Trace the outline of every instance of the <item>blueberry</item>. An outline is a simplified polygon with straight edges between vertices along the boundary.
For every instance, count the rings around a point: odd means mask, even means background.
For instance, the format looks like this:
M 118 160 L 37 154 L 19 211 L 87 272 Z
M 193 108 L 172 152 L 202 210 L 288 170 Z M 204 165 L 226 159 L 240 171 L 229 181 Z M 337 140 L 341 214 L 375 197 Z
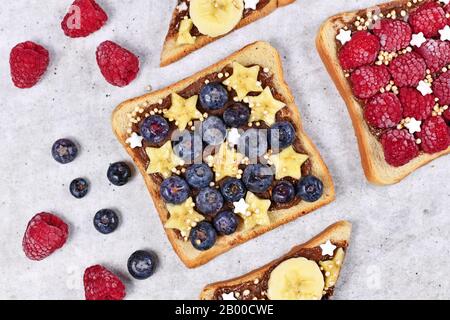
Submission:
M 128 260 L 127 265 L 128 270 L 132 277 L 138 280 L 143 280 L 148 278 L 153 275 L 156 266 L 157 260 L 156 256 L 152 253 L 140 250 L 135 252 L 130 256 Z
M 278 183 L 277 183 L 273 189 L 272 192 L 272 199 L 275 203 L 279 203 L 282 204 L 291 202 L 294 199 L 295 195 L 295 188 L 293 184 L 287 181 L 282 181 Z
M 159 144 L 167 139 L 168 135 L 169 135 L 170 127 L 166 119 L 161 116 L 157 115 L 152 115 L 144 120 L 141 125 L 140 130 L 142 137 L 147 141 L 153 144 Z
M 224 86 L 219 83 L 211 83 L 204 85 L 200 92 L 200 102 L 202 107 L 207 111 L 218 110 L 223 108 L 229 99 L 227 90 Z
M 107 177 L 108 179 L 113 185 L 118 186 L 122 186 L 126 184 L 131 176 L 131 170 L 129 166 L 124 162 L 117 162 L 110 165 L 107 172 Z
M 189 198 L 190 194 L 190 190 L 189 186 L 185 180 L 177 176 L 173 176 L 163 181 L 160 187 L 160 193 L 164 200 L 169 203 L 174 204 L 181 204 L 185 202 Z
M 199 212 L 207 215 L 212 216 L 218 212 L 223 206 L 224 202 L 223 196 L 221 194 L 217 189 L 208 187 L 209 188 L 202 189 L 199 193 L 196 198 L 196 206 Z
M 234 103 L 234 104 L 228 107 L 225 111 L 223 115 L 224 122 L 225 122 L 227 126 L 234 128 L 239 128 L 248 124 L 250 116 L 250 108 L 245 105 L 241 103 Z
M 85 179 L 81 178 L 77 178 L 72 181 L 69 188 L 70 192 L 75 198 L 80 199 L 84 197 L 88 192 L 89 188 L 89 184 L 88 183 Z
M 203 164 L 195 164 L 186 169 L 186 179 L 188 183 L 191 187 L 199 189 L 204 188 L 209 186 L 213 179 L 214 175 L 212 170 L 207 164 L 201 163 Z
M 254 164 L 246 167 L 244 171 L 243 177 L 243 181 L 249 191 L 256 193 L 260 193 L 264 192 L 268 190 L 272 183 L 274 178 L 272 169 L 268 166 L 261 164 Z
M 202 221 L 195 227 L 191 230 L 189 238 L 192 244 L 197 250 L 204 251 L 208 250 L 214 246 L 217 238 L 217 234 L 213 226 L 208 222 Z
M 226 201 L 233 202 L 237 202 L 245 196 L 246 192 L 246 188 L 244 184 L 241 180 L 234 178 L 227 178 L 223 183 L 221 186 L 221 191 L 223 196 Z
M 248 157 L 252 163 L 256 163 L 259 158 L 266 154 L 268 149 L 267 138 L 267 130 L 249 129 L 242 134 L 239 140 L 238 151 Z
M 227 134 L 227 130 L 225 125 L 223 121 L 219 118 L 215 116 L 210 116 L 202 123 L 202 127 L 203 141 L 210 145 L 216 146 L 220 144 L 225 141 Z
M 52 149 L 52 155 L 54 159 L 58 162 L 62 164 L 66 164 L 72 162 L 76 157 L 78 153 L 78 149 L 74 142 L 70 140 L 66 139 L 59 139 L 53 144 Z
M 213 223 L 213 224 L 218 233 L 222 235 L 230 235 L 234 233 L 237 229 L 238 225 L 238 220 L 236 216 L 233 212 L 229 211 L 223 211 L 225 212 L 221 212 L 214 218 Z
M 172 141 L 173 145 L 173 150 L 176 156 L 184 160 L 188 164 L 194 163 L 196 159 L 201 158 L 203 151 L 203 143 L 199 134 L 188 131 L 181 132 L 176 132 L 173 137 Z
M 94 226 L 97 230 L 98 231 L 103 234 L 107 234 L 111 233 L 116 230 L 117 226 L 118 228 L 119 219 L 116 213 L 113 211 L 109 209 L 102 209 L 95 214 L 93 222 Z
M 323 193 L 323 183 L 319 179 L 315 177 L 310 175 L 311 176 L 306 176 L 302 178 L 298 183 L 297 188 L 297 193 L 304 201 L 309 202 L 314 202 L 320 199 Z
M 296 136 L 296 132 L 293 126 L 290 122 L 278 122 L 271 127 L 269 131 L 269 142 L 270 146 L 273 151 L 278 152 L 288 147 L 293 144 Z

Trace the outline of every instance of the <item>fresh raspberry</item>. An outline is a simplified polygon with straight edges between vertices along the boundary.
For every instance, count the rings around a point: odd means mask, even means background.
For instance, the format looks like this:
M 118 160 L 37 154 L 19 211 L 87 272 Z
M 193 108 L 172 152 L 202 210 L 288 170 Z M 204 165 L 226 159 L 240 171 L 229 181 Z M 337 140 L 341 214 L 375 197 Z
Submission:
M 417 10 L 412 11 L 409 17 L 409 22 L 415 34 L 423 32 L 424 36 L 428 38 L 438 36 L 438 31 L 445 27 L 447 23 L 447 19 L 445 13 L 443 9 L 440 5 L 433 1 L 429 1 L 416 9 Z
M 395 167 L 399 167 L 405 165 L 413 159 L 419 155 L 419 149 L 416 143 L 414 136 L 404 129 L 400 130 L 396 129 L 392 129 L 384 133 L 381 138 L 381 142 L 384 150 L 385 159 L 387 163 Z
M 382 65 L 383 66 L 363 66 L 356 70 L 351 74 L 350 78 L 355 96 L 361 99 L 365 99 L 369 98 L 373 96 L 380 91 L 380 89 L 384 87 L 388 84 L 391 79 L 390 74 L 386 66 Z
M 126 290 L 124 285 L 120 279 L 113 273 L 104 267 L 100 265 L 95 265 L 86 269 L 84 274 L 84 278 L 85 296 L 86 300 L 122 300 L 126 294 Z
M 39 261 L 51 255 L 55 251 L 64 245 L 68 236 L 68 225 L 58 217 L 49 213 L 39 213 L 33 217 L 29 223 L 25 232 L 22 244 L 24 252 L 29 259 Z
M 61 26 L 66 36 L 73 38 L 86 37 L 98 30 L 105 24 L 108 19 L 108 17 L 104 10 L 93 0 L 75 0 L 61 23 Z
M 424 58 L 429 70 L 434 73 L 440 71 L 442 68 L 450 63 L 450 43 L 447 41 L 443 41 L 439 40 L 429 39 L 421 47 L 415 50 Z
M 139 59 L 133 53 L 111 41 L 105 41 L 99 45 L 96 52 L 97 62 L 102 74 L 109 83 L 116 86 L 123 87 L 127 85 L 135 79 L 139 71 Z
M 373 63 L 376 59 L 380 50 L 380 42 L 377 36 L 365 31 L 359 31 L 353 35 L 351 40 L 344 45 L 341 49 L 339 53 L 339 60 L 343 69 L 348 70 L 355 69 L 361 66 L 366 65 Z
M 374 34 L 380 38 L 381 49 L 385 51 L 391 52 L 395 52 L 403 49 L 409 46 L 412 38 L 412 32 L 411 28 L 408 23 L 400 20 L 386 19 L 382 19 L 375 26 L 373 30 Z
M 421 147 L 424 152 L 431 154 L 439 152 L 445 150 L 449 147 L 450 143 L 450 138 L 447 124 L 443 118 L 439 116 L 433 116 L 424 121 L 421 128 L 421 132 L 416 135 L 422 140 Z
M 10 65 L 12 81 L 17 88 L 31 88 L 38 82 L 46 71 L 49 64 L 49 52 L 42 46 L 30 41 L 27 41 L 16 45 L 11 51 L 10 56 Z
M 423 120 L 427 118 L 432 114 L 433 108 L 435 104 L 435 98 L 432 94 L 424 96 L 415 88 L 404 87 L 400 89 L 399 94 L 399 98 L 403 108 L 403 118 L 414 118 L 417 120 Z
M 450 105 L 450 71 L 446 71 L 448 72 L 444 73 L 437 78 L 433 83 L 433 90 L 434 94 L 439 100 L 440 105 Z
M 390 63 L 389 68 L 396 85 L 399 87 L 412 86 L 417 86 L 420 81 L 424 79 L 426 72 L 426 64 L 424 59 L 418 54 L 414 52 L 409 52 L 396 58 Z
M 450 122 L 450 109 L 448 109 L 444 111 L 443 115 L 444 119 L 448 122 Z
M 364 116 L 368 124 L 376 128 L 385 129 L 394 127 L 401 121 L 402 117 L 402 109 L 401 104 L 397 96 L 392 93 L 383 93 L 377 95 L 371 99 L 365 107 L 364 112 Z

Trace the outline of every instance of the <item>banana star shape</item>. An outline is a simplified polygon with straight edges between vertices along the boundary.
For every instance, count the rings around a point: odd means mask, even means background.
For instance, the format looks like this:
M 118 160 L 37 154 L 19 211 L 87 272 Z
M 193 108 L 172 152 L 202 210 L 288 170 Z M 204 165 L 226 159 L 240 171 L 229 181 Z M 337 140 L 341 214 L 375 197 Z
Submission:
M 195 205 L 192 198 L 188 198 L 184 203 L 180 205 L 176 205 L 168 204 L 166 206 L 169 212 L 170 216 L 168 220 L 165 225 L 165 228 L 170 229 L 175 229 L 180 231 L 182 237 L 185 239 L 189 236 L 190 230 L 197 225 L 198 222 L 202 221 L 206 218 L 194 210 Z
M 239 166 L 244 156 L 239 153 L 233 148 L 228 146 L 228 142 L 224 142 L 220 147 L 216 154 L 213 156 L 208 157 L 207 161 L 209 165 L 213 168 L 215 175 L 216 182 L 221 180 L 226 177 L 231 177 L 235 178 L 243 173 L 239 168 Z
M 275 167 L 275 175 L 277 180 L 280 180 L 286 177 L 291 177 L 295 179 L 300 179 L 302 175 L 301 170 L 302 165 L 307 161 L 309 157 L 303 154 L 297 153 L 292 146 L 290 146 L 282 151 L 278 154 L 271 155 L 269 158 L 272 163 Z
M 202 118 L 201 112 L 197 110 L 198 94 L 187 99 L 182 98 L 181 96 L 175 93 L 172 93 L 171 98 L 172 103 L 170 108 L 164 111 L 164 116 L 171 121 L 175 120 L 175 123 L 179 130 L 182 131 L 186 129 L 188 123 L 193 120 L 197 120 Z
M 191 44 L 195 44 L 195 39 L 190 33 L 193 27 L 193 23 L 191 19 L 183 19 L 180 23 L 178 36 L 176 42 L 177 45 Z
M 258 76 L 260 68 L 259 66 L 254 66 L 247 68 L 236 62 L 233 62 L 233 74 L 227 79 L 222 83 L 226 86 L 235 90 L 237 94 L 237 98 L 240 102 L 246 97 L 249 92 L 262 92 L 263 90 L 261 84 L 258 80 Z
M 325 273 L 325 289 L 327 289 L 333 287 L 336 283 L 343 261 L 345 254 L 343 249 L 339 248 L 336 252 L 336 253 L 333 259 L 328 261 L 320 261 L 319 264 Z
M 251 109 L 250 122 L 260 121 L 264 121 L 269 126 L 273 125 L 276 121 L 276 113 L 280 110 L 286 106 L 286 104 L 282 102 L 275 99 L 274 98 L 271 91 L 269 87 L 266 87 L 260 95 L 255 97 L 251 96 L 247 97 Z
M 261 199 L 252 193 L 248 191 L 245 201 L 249 206 L 246 213 L 238 213 L 244 221 L 244 230 L 250 230 L 259 225 L 263 226 L 270 225 L 270 219 L 268 213 L 268 211 L 271 205 L 271 201 L 269 200 Z
M 178 166 L 183 164 L 183 160 L 179 158 L 174 154 L 170 140 L 161 147 L 157 148 L 147 147 L 145 150 L 150 160 L 149 167 L 148 165 L 147 172 L 148 174 L 161 173 L 165 179 L 172 175 L 172 169 Z

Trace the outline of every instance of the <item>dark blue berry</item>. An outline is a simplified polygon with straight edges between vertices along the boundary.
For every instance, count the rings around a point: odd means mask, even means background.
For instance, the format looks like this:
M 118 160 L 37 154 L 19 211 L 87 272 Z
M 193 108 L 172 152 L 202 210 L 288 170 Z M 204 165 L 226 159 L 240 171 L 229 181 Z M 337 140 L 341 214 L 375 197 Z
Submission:
M 297 187 L 297 193 L 304 201 L 309 202 L 315 202 L 320 199 L 323 194 L 323 183 L 317 178 L 313 176 L 305 176 L 298 182 Z
M 130 256 L 128 260 L 127 265 L 128 270 L 132 277 L 138 280 L 143 280 L 148 278 L 153 275 L 156 267 L 157 262 L 157 258 L 153 253 L 141 250 L 135 252 Z
M 119 219 L 116 213 L 113 211 L 109 209 L 102 209 L 95 214 L 93 222 L 94 226 L 97 230 L 98 231 L 103 234 L 107 234 L 111 233 L 116 230 L 117 226 L 118 228 Z
M 212 170 L 207 164 L 201 163 L 203 164 L 195 164 L 186 169 L 186 179 L 189 185 L 194 188 L 199 189 L 204 188 L 209 186 L 213 179 L 214 175 Z
M 288 147 L 293 144 L 296 136 L 296 132 L 293 126 L 290 122 L 278 122 L 271 127 L 269 131 L 269 143 L 271 148 L 273 152 L 278 152 Z
M 248 124 L 249 123 L 250 113 L 250 108 L 247 106 L 241 103 L 234 103 L 234 104 L 228 107 L 225 111 L 223 115 L 224 122 L 225 122 L 227 126 L 234 128 L 239 128 Z
M 80 199 L 84 197 L 88 192 L 89 188 L 89 184 L 88 183 L 85 179 L 81 178 L 77 178 L 72 181 L 69 188 L 70 192 L 75 198 Z
M 196 198 L 196 206 L 199 212 L 206 215 L 212 216 L 218 212 L 223 207 L 224 201 L 223 197 L 217 189 L 208 187 L 209 188 L 202 189 L 199 193 Z
M 239 140 L 238 151 L 242 154 L 249 158 L 251 162 L 256 163 L 259 158 L 266 154 L 268 149 L 267 138 L 267 130 L 249 129 L 242 134 Z
M 218 233 L 222 235 L 230 235 L 234 233 L 237 229 L 238 225 L 238 220 L 236 216 L 233 212 L 229 211 L 225 211 L 218 214 L 217 214 L 213 221 L 213 224 Z
M 243 177 L 243 181 L 246 186 L 247 190 L 248 190 L 254 193 L 260 193 L 264 192 L 268 190 L 272 183 L 274 178 L 272 169 L 268 166 L 261 164 L 254 164 L 246 167 L 244 171 Z
M 203 145 L 202 140 L 200 135 L 189 131 L 184 131 L 182 132 L 176 132 L 173 137 L 172 142 L 173 140 L 173 148 L 175 155 L 182 159 L 188 164 L 194 163 L 196 159 L 201 158 L 203 151 Z
M 169 203 L 174 204 L 181 204 L 185 202 L 189 198 L 190 194 L 190 189 L 188 183 L 183 179 L 177 176 L 173 176 L 163 181 L 160 187 L 160 193 L 164 200 Z
M 221 186 L 221 191 L 223 196 L 226 201 L 231 202 L 237 202 L 241 199 L 245 197 L 246 192 L 246 188 L 244 184 L 241 180 L 234 178 L 227 178 L 223 183 Z
M 206 111 L 210 111 L 222 109 L 228 101 L 229 98 L 227 90 L 224 86 L 219 83 L 209 83 L 202 88 L 200 92 L 200 102 L 202 106 Z
M 78 153 L 78 149 L 74 142 L 70 140 L 66 139 L 59 139 L 53 144 L 52 149 L 52 155 L 54 159 L 58 162 L 62 164 L 66 164 L 72 162 L 76 157 Z
M 110 182 L 114 185 L 118 186 L 122 186 L 126 184 L 130 178 L 131 176 L 131 170 L 129 166 L 124 162 L 117 162 L 110 165 L 107 172 L 107 177 Z
M 202 127 L 203 141 L 210 145 L 216 146 L 220 144 L 225 141 L 227 134 L 227 130 L 225 125 L 223 121 L 219 118 L 215 116 L 210 116 L 202 123 Z
M 152 144 L 159 144 L 166 140 L 169 134 L 170 127 L 166 119 L 161 116 L 157 115 L 152 115 L 144 120 L 141 125 L 140 130 L 141 134 L 144 139 Z
M 290 202 L 294 199 L 295 195 L 295 188 L 293 184 L 287 181 L 282 181 L 278 183 L 277 183 L 273 189 L 272 192 L 272 200 L 276 203 L 284 204 Z
M 192 244 L 197 250 L 204 251 L 208 250 L 214 246 L 217 238 L 217 234 L 213 226 L 208 222 L 202 221 L 195 227 L 191 230 L 189 238 Z

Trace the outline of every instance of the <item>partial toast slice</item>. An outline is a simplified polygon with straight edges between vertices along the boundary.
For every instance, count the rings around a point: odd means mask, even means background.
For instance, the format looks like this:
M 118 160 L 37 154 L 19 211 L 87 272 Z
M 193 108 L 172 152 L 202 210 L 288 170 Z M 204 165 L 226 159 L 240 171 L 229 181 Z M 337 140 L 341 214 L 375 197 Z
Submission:
M 344 252 L 345 257 L 350 241 L 352 225 L 346 221 L 341 221 L 332 225 L 311 240 L 301 245 L 295 247 L 288 253 L 282 257 L 273 261 L 258 269 L 240 277 L 233 279 L 212 284 L 205 287 L 200 295 L 200 299 L 205 300 L 221 300 L 225 299 L 236 300 L 253 300 L 268 299 L 268 290 L 269 280 L 272 272 L 278 266 L 289 259 L 303 257 L 316 263 L 320 266 L 324 279 L 333 268 L 321 267 L 319 262 L 329 261 L 336 257 L 341 247 Z M 338 268 L 334 269 L 336 272 L 332 281 L 324 281 L 330 285 L 327 289 L 325 284 L 324 293 L 321 299 L 329 299 L 333 295 L 336 283 L 342 266 L 343 256 L 339 257 Z M 333 252 L 334 256 L 326 255 L 322 255 L 322 250 L 320 246 L 325 244 L 329 241 L 336 247 Z
M 191 53 L 224 36 L 212 37 L 204 35 L 197 31 L 191 32 L 196 37 L 194 43 L 190 44 L 177 44 L 177 39 L 179 32 L 180 23 L 184 17 L 189 16 L 189 0 L 178 0 L 178 4 L 174 10 L 167 35 L 165 39 L 161 56 L 160 67 L 166 66 L 181 59 Z M 247 25 L 268 15 L 279 7 L 281 7 L 292 3 L 296 0 L 259 0 L 255 10 L 245 8 L 243 17 L 231 32 Z
M 328 71 L 338 90 L 345 101 L 349 111 L 358 141 L 362 164 L 366 177 L 371 183 L 379 185 L 388 185 L 398 183 L 417 169 L 427 164 L 433 160 L 439 157 L 450 153 L 450 148 L 435 154 L 429 154 L 423 153 L 405 165 L 399 167 L 395 167 L 388 164 L 385 159 L 382 146 L 376 136 L 372 134 L 364 118 L 363 111 L 363 107 L 358 99 L 355 98 L 348 80 L 338 60 L 338 45 L 336 38 L 341 29 L 353 23 L 357 17 L 362 17 L 366 16 L 368 12 L 373 13 L 388 13 L 395 9 L 399 18 L 401 11 L 407 9 L 408 0 L 398 0 L 361 10 L 343 13 L 334 16 L 328 19 L 321 27 L 316 40 L 317 49 Z M 418 2 L 412 6 L 417 6 Z
M 138 119 L 147 116 L 160 106 L 170 103 L 170 97 L 171 93 L 177 93 L 185 97 L 199 92 L 199 86 L 224 80 L 231 75 L 225 70 L 232 72 L 229 67 L 234 63 L 238 63 L 244 66 L 260 66 L 260 76 L 264 75 L 269 82 L 275 96 L 285 103 L 285 107 L 278 112 L 277 116 L 290 121 L 294 127 L 297 135 L 296 140 L 309 157 L 306 166 L 300 167 L 307 170 L 309 175 L 313 175 L 319 178 L 323 184 L 323 194 L 317 202 L 296 201 L 287 207 L 267 212 L 270 220 L 270 225 L 259 225 L 249 230 L 244 230 L 242 222 L 236 232 L 229 236 L 219 236 L 214 247 L 206 251 L 197 251 L 190 242 L 183 241 L 179 234 L 172 229 L 164 229 L 174 249 L 183 262 L 190 268 L 197 267 L 206 263 L 215 257 L 245 242 L 319 208 L 333 201 L 335 197 L 334 186 L 330 174 L 317 149 L 304 132 L 301 121 L 300 114 L 290 90 L 284 80 L 280 56 L 275 48 L 265 42 L 256 42 L 244 48 L 219 62 L 192 76 L 168 87 L 122 103 L 114 111 L 112 117 L 112 126 L 117 137 L 135 162 L 144 179 L 163 224 L 168 221 L 169 214 L 160 192 L 161 179 L 146 173 L 148 162 L 146 158 L 144 148 L 131 148 L 127 140 L 138 125 Z

